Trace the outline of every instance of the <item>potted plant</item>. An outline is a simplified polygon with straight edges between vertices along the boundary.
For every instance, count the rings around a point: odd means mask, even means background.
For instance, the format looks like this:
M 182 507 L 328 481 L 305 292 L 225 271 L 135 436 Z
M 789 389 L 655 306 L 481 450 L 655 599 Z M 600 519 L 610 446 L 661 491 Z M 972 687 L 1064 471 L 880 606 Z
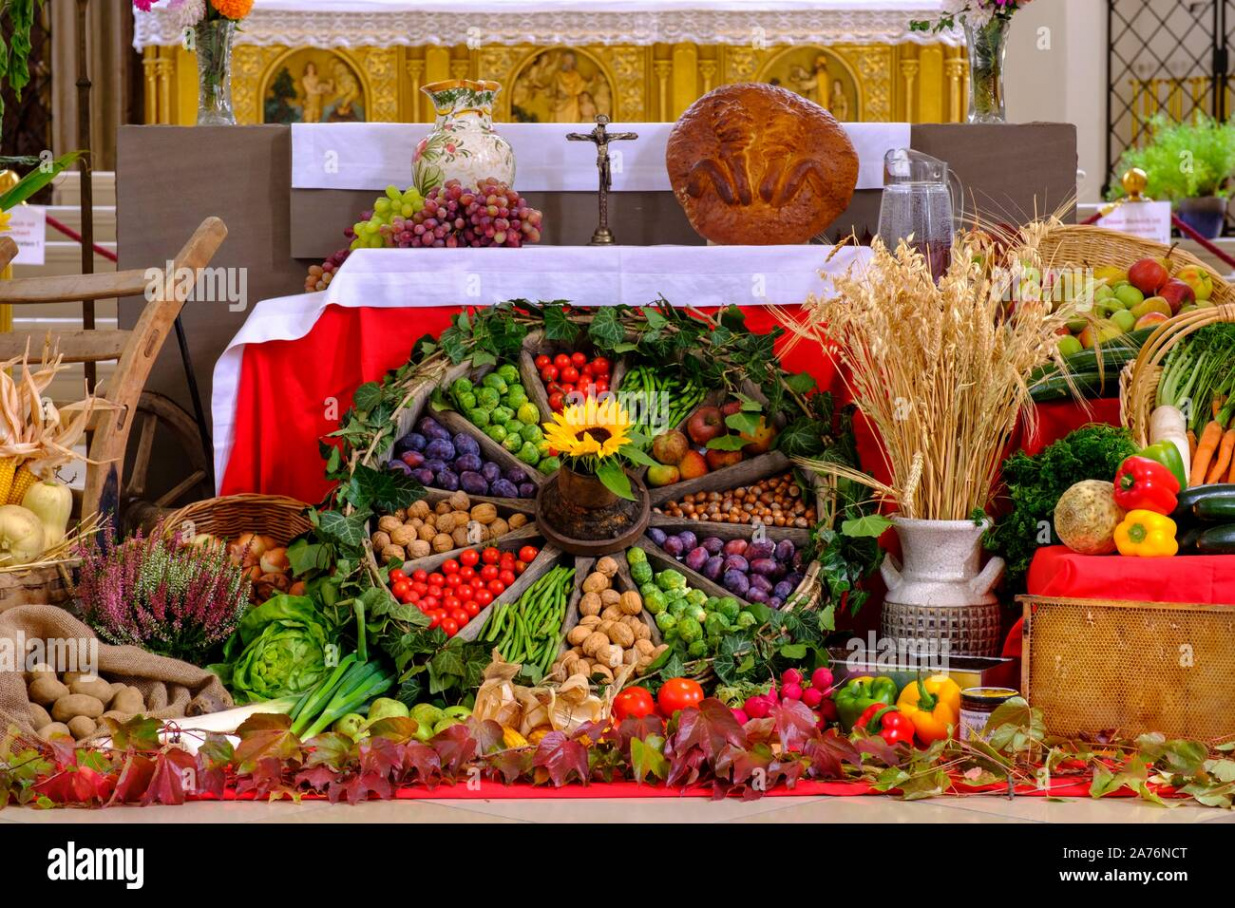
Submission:
M 1228 202 L 1230 177 L 1235 173 L 1235 124 L 1218 122 L 1201 114 L 1195 122 L 1175 123 L 1160 114 L 1147 123 L 1148 138 L 1141 146 L 1127 149 L 1120 158 L 1118 173 L 1139 167 L 1148 177 L 1145 193 L 1149 199 L 1172 202 L 1180 219 L 1206 238 L 1212 239 L 1221 235 Z M 1113 187 L 1111 195 L 1114 200 L 1126 194 L 1122 187 Z

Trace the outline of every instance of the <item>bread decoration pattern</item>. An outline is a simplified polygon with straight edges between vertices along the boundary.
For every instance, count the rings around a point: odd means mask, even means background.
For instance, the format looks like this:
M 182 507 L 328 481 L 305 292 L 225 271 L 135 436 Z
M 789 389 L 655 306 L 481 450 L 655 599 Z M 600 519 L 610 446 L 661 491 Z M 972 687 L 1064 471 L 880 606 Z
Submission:
M 673 191 L 696 232 L 715 243 L 733 245 L 795 244 L 805 242 L 821 232 L 847 209 L 857 183 L 859 163 L 857 154 L 844 129 L 824 108 L 787 89 L 760 83 L 743 83 L 719 87 L 696 101 L 677 122 L 668 141 L 666 163 Z

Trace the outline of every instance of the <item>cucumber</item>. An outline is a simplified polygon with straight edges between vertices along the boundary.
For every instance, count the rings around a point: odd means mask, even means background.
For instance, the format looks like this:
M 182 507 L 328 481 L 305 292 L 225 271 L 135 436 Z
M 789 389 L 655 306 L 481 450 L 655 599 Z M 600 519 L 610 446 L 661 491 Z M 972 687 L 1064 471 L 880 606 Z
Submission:
M 1097 398 L 1117 395 L 1119 384 L 1119 369 L 1108 368 L 1103 375 L 1095 371 L 1072 373 L 1073 384 L 1084 398 Z M 1063 375 L 1057 373 L 1049 377 L 1030 384 L 1030 396 L 1034 402 L 1044 402 L 1068 399 L 1074 395 Z
M 1179 549 L 1180 553 L 1191 553 L 1196 551 L 1198 541 L 1201 535 L 1205 532 L 1206 528 L 1202 526 L 1192 526 L 1183 531 L 1178 538 Z
M 1221 526 L 1212 527 L 1204 531 L 1197 540 L 1197 550 L 1202 554 L 1235 554 L 1235 523 Z
M 1235 522 L 1235 494 L 1226 496 L 1213 496 L 1200 499 L 1193 507 L 1193 512 L 1198 519 L 1211 522 Z
M 1179 519 L 1187 519 L 1196 518 L 1213 520 L 1217 519 L 1235 521 L 1235 483 L 1216 483 L 1214 484 L 1192 486 L 1180 492 L 1177 497 L 1177 508 L 1174 516 Z M 1205 502 L 1204 514 L 1200 506 Z M 1204 516 L 1211 513 L 1215 516 Z

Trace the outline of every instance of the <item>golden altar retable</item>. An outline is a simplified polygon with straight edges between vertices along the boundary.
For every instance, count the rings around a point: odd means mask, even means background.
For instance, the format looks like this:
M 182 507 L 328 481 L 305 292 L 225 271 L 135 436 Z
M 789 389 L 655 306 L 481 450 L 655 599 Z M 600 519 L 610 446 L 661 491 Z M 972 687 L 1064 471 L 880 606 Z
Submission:
M 284 1 L 276 12 L 265 11 L 261 3 L 240 31 L 233 61 L 233 98 L 238 121 L 245 124 L 341 121 L 422 122 L 432 119 L 431 106 L 420 90 L 424 84 L 455 78 L 493 79 L 504 85 L 494 116 L 501 121 L 580 122 L 604 112 L 617 122 L 673 121 L 696 99 L 716 86 L 743 81 L 771 82 L 792 89 L 830 109 L 839 119 L 859 121 L 960 122 L 968 109 L 968 61 L 956 36 L 908 33 L 908 20 L 933 13 L 937 1 L 872 3 L 854 13 L 852 3 L 819 1 L 809 10 L 776 16 L 773 3 L 750 15 L 695 12 L 656 12 L 654 5 L 633 3 L 631 14 L 618 17 L 586 11 L 586 4 L 545 3 L 552 16 L 542 31 L 525 16 L 469 17 L 465 12 L 399 11 L 406 4 L 390 0 L 390 11 L 363 16 L 317 11 L 300 20 Z M 136 43 L 144 55 L 146 123 L 190 125 L 196 120 L 197 61 L 167 22 L 139 15 Z M 437 44 L 374 43 L 383 37 L 416 34 L 444 37 Z

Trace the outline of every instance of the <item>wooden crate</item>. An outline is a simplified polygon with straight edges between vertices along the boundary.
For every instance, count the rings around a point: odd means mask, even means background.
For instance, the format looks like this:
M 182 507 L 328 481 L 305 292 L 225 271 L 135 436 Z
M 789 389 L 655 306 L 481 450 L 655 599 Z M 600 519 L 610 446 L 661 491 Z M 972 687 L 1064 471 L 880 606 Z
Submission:
M 1210 740 L 1235 734 L 1235 699 L 1230 695 L 1235 678 L 1235 605 L 1089 600 L 1020 596 L 1024 609 L 1022 691 L 1032 706 L 1042 709 L 1048 733 L 1071 737 L 1116 729 L 1124 738 L 1157 731 L 1171 738 Z

